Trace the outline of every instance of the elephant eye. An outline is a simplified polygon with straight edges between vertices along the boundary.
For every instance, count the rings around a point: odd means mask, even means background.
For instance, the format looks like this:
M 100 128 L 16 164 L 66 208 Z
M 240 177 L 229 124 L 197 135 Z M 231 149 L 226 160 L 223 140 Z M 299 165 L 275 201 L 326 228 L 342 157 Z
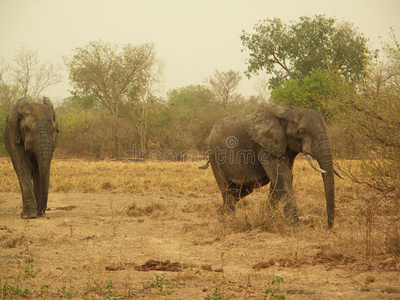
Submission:
M 304 136 L 306 133 L 306 129 L 304 128 L 300 128 L 299 130 L 298 128 L 297 135 L 300 136 Z

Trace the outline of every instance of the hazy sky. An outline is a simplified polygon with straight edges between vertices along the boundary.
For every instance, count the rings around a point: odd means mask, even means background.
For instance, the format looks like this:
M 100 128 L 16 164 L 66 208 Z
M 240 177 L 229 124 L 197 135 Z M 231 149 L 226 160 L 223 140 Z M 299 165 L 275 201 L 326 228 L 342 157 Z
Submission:
M 60 0 L 0 0 L 0 56 L 7 61 L 11 60 L 20 47 L 38 51 L 41 62 L 49 61 L 63 65 L 62 56 L 70 55 L 75 47 L 85 46 L 89 41 L 101 40 L 121 45 L 128 43 L 136 44 L 155 43 L 157 56 L 165 62 L 163 87 L 164 93 L 172 88 L 181 87 L 192 84 L 202 84 L 204 79 L 214 73 L 215 69 L 226 71 L 231 69 L 243 72 L 247 69 L 245 62 L 249 53 L 243 53 L 240 37 L 242 30 L 251 32 L 253 27 L 260 19 L 279 17 L 285 22 L 296 20 L 301 16 L 312 16 L 316 14 L 324 14 L 342 21 L 351 21 L 371 42 L 371 49 L 380 47 L 379 35 L 386 40 L 392 26 L 400 40 L 400 0 L 279 0 L 185 0 Z M 48 96 L 56 100 L 69 96 L 68 72 L 64 70 L 62 83 L 47 91 Z M 256 94 L 255 87 L 259 79 L 248 80 L 244 75 L 238 91 L 247 96 Z

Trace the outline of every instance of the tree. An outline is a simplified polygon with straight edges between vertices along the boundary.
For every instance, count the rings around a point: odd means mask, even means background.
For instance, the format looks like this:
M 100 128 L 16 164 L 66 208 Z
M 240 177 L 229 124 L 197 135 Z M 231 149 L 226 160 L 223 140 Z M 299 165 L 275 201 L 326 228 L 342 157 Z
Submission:
M 166 126 L 163 136 L 163 144 L 178 151 L 198 149 L 204 149 L 206 145 L 206 140 L 216 120 L 221 116 L 222 108 L 215 104 L 215 95 L 207 86 L 201 85 L 190 85 L 185 87 L 173 89 L 168 92 L 167 99 L 167 109 L 164 114 L 166 118 Z
M 149 71 L 155 62 L 155 54 L 154 45 L 150 44 L 135 46 L 128 44 L 121 47 L 100 41 L 96 42 L 91 42 L 85 47 L 74 49 L 74 56 L 64 58 L 65 63 L 69 70 L 69 76 L 71 83 L 75 89 L 75 95 L 90 99 L 96 104 L 106 109 L 113 118 L 114 122 L 113 134 L 114 144 L 114 157 L 120 157 L 118 124 L 122 109 L 124 105 L 138 103 L 145 90 L 148 83 L 151 72 Z
M 156 85 L 160 82 L 162 75 L 163 68 L 163 64 L 160 60 L 156 60 L 153 66 L 146 70 L 146 76 L 147 80 L 139 91 L 138 95 L 137 102 L 131 102 L 125 103 L 124 108 L 126 108 L 125 112 L 128 118 L 134 125 L 138 133 L 139 138 L 140 142 L 140 149 L 141 153 L 145 153 L 147 146 L 147 139 L 148 117 L 150 105 L 158 101 L 154 95 Z
M 39 63 L 38 52 L 36 51 L 21 48 L 16 55 L 10 68 L 10 74 L 14 82 L 22 91 L 22 95 L 25 97 L 30 97 L 34 100 L 39 98 L 45 89 L 58 83 L 61 82 L 60 68 L 49 62 L 42 64 Z
M 328 118 L 332 116 L 332 105 L 335 103 L 342 102 L 346 96 L 354 93 L 354 88 L 350 85 L 345 83 L 342 77 L 335 73 L 331 72 L 316 71 L 305 77 L 301 85 L 297 79 L 289 79 L 274 89 L 271 93 L 270 101 L 275 103 L 291 105 L 301 107 L 314 109 L 320 112 L 324 116 Z
M 250 34 L 243 31 L 241 37 L 243 46 L 249 50 L 250 56 L 246 73 L 248 77 L 263 70 L 268 74 L 274 75 L 269 81 L 269 87 L 273 89 L 288 79 L 296 79 L 301 83 L 305 77 L 317 70 L 336 72 L 345 78 L 347 82 L 355 82 L 364 76 L 366 64 L 369 54 L 366 44 L 368 40 L 356 31 L 351 23 L 345 22 L 339 23 L 335 18 L 328 18 L 322 15 L 317 15 L 312 18 L 302 16 L 298 22 L 292 22 L 288 25 L 284 24 L 279 18 L 269 19 L 260 22 L 254 26 L 255 33 Z
M 6 83 L 4 79 L 6 76 L 7 67 L 0 65 L 0 104 L 2 108 L 8 112 L 11 108 L 12 105 L 17 102 L 17 101 L 21 96 L 22 92 L 20 88 L 17 84 L 10 84 Z
M 222 105 L 224 109 L 227 109 L 228 103 L 237 98 L 241 96 L 235 94 L 236 88 L 237 90 L 238 85 L 242 78 L 238 71 L 230 70 L 226 72 L 223 72 L 216 70 L 213 76 L 210 76 L 206 81 L 215 93 L 218 99 L 220 104 Z

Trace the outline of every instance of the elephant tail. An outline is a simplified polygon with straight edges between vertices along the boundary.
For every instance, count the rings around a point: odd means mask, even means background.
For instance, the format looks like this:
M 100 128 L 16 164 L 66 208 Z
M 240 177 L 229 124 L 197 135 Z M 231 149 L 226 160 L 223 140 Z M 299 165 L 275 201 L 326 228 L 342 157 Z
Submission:
M 204 170 L 208 168 L 209 166 L 210 161 L 208 159 L 207 161 L 203 166 L 199 166 L 199 169 L 203 169 Z

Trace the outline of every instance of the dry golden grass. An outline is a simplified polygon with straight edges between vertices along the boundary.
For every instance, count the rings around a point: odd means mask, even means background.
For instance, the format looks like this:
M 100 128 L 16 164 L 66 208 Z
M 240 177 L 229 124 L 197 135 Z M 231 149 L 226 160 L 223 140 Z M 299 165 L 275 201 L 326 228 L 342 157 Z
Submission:
M 98 161 L 76 160 L 61 160 L 53 159 L 51 169 L 51 181 L 50 192 L 68 192 L 103 193 L 111 192 L 118 193 L 137 193 L 160 192 L 173 195 L 189 195 L 196 196 L 197 193 L 212 193 L 219 192 L 212 175 L 211 168 L 205 171 L 197 168 L 201 163 L 185 163 L 159 162 L 129 163 L 118 161 Z M 19 192 L 19 187 L 17 177 L 8 159 L 3 159 L 0 163 L 0 192 Z
M 204 162 L 156 162 L 152 161 L 139 163 L 116 161 L 94 161 L 74 159 L 52 159 L 50 192 L 67 192 L 104 193 L 108 192 L 121 193 L 132 193 L 159 192 L 183 195 L 202 193 L 211 194 L 219 192 L 210 167 L 205 171 L 197 168 Z M 313 171 L 304 159 L 298 158 L 295 163 L 294 172 L 294 187 L 297 193 L 305 192 L 303 196 L 311 198 L 323 196 L 322 181 L 321 177 L 318 173 Z M 4 157 L 0 162 L 0 192 L 19 192 L 19 186 L 16 174 L 9 159 Z M 348 189 L 358 189 L 356 185 L 350 181 L 337 180 L 337 186 L 344 186 Z

